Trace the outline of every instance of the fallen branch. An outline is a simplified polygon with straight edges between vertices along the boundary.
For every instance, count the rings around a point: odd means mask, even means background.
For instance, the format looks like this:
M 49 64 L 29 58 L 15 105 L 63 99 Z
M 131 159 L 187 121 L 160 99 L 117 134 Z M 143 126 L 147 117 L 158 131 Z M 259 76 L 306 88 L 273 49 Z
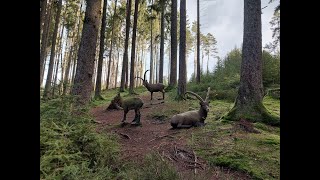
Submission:
M 99 124 L 103 124 L 103 122 L 94 120 L 92 121 Z
M 197 157 L 194 151 L 193 150 L 194 158 L 194 162 L 195 160 L 194 167 L 194 173 L 197 174 L 197 170 L 196 167 L 197 163 L 196 165 L 197 161 Z
M 119 132 L 121 133 L 118 133 L 128 139 L 131 139 L 129 135 Z
M 155 138 L 150 140 L 149 142 L 151 142 L 157 139 L 162 139 L 160 138 L 169 137 L 167 136 L 171 137 L 173 137 L 171 136 L 180 132 L 175 132 L 173 133 L 172 133 L 161 136 Z
M 172 161 L 174 160 L 165 154 L 164 155 L 165 157 Z M 176 161 L 176 160 L 175 159 L 175 161 Z

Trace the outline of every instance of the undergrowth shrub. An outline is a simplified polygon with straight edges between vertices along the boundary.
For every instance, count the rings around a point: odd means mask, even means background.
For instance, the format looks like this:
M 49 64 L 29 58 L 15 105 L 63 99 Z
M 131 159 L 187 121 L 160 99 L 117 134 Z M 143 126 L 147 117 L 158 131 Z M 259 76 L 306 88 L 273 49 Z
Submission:
M 88 109 L 83 109 L 84 113 L 80 116 L 76 116 L 71 113 L 73 97 L 69 96 L 65 96 L 60 98 L 54 99 L 46 102 L 42 102 L 40 108 L 40 178 L 48 180 L 53 179 L 80 179 L 111 179 L 116 176 L 115 168 L 116 168 L 119 150 L 119 146 L 114 135 L 110 134 L 100 134 L 95 131 L 95 125 L 91 122 L 92 118 L 88 115 Z

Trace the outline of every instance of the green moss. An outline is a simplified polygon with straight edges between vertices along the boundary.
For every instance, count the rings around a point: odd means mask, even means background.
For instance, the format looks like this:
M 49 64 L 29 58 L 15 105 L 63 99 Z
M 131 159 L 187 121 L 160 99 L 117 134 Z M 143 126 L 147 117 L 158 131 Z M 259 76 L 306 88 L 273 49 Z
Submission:
M 209 132 L 206 138 L 199 135 L 202 133 L 195 133 L 194 138 L 195 143 L 193 145 L 198 155 L 207 160 L 210 166 L 219 166 L 228 167 L 238 171 L 242 171 L 247 173 L 255 179 L 279 179 L 280 173 L 280 146 L 279 135 L 265 134 L 266 133 L 258 134 L 248 134 L 227 132 L 224 128 L 228 127 L 217 122 L 215 128 L 211 130 L 212 134 L 208 140 Z M 211 140 L 211 143 L 206 142 Z
M 239 107 L 235 105 L 224 118 L 225 120 L 236 121 L 243 119 L 253 122 L 262 122 L 271 125 L 275 126 L 279 126 L 280 124 L 280 118 L 270 113 L 262 103 L 255 103 L 257 104 L 249 105 L 240 109 Z
M 117 137 L 111 134 L 97 134 L 95 125 L 91 123 L 92 118 L 88 113 L 88 109 L 84 109 L 80 117 L 72 114 L 72 104 L 66 97 L 46 102 L 42 102 L 40 108 L 41 111 L 40 116 L 40 175 L 41 179 L 108 179 L 112 179 L 112 177 L 116 175 L 116 171 L 111 171 L 112 167 L 118 163 L 119 144 L 117 142 Z

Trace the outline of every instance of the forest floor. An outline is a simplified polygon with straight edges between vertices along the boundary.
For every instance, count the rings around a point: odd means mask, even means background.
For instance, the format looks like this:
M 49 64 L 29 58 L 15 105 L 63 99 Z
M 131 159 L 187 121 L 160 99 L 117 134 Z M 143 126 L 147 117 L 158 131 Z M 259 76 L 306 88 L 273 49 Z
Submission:
M 144 101 L 144 105 L 141 111 L 141 126 L 135 126 L 130 124 L 135 115 L 133 110 L 128 112 L 125 126 L 121 126 L 121 121 L 123 117 L 123 111 L 119 110 L 109 111 L 105 110 L 110 102 L 93 108 L 91 112 L 98 123 L 98 131 L 110 133 L 115 133 L 119 135 L 119 142 L 121 146 L 121 151 L 120 153 L 121 161 L 126 162 L 130 161 L 138 164 L 143 163 L 143 160 L 147 154 L 154 152 L 161 156 L 162 161 L 167 161 L 175 167 L 181 179 L 251 179 L 251 176 L 242 171 L 233 170 L 229 167 L 217 166 L 210 164 L 205 160 L 198 156 L 195 151 L 195 147 L 192 143 L 195 134 L 203 133 L 201 128 L 196 128 L 173 130 L 169 122 L 170 115 L 188 110 L 185 103 L 179 103 L 167 102 L 171 98 L 167 96 L 164 101 L 158 99 L 162 97 L 162 94 L 158 93 L 154 93 L 152 102 L 150 99 L 150 93 L 144 92 L 138 96 Z M 208 144 L 205 142 L 197 144 L 203 148 Z

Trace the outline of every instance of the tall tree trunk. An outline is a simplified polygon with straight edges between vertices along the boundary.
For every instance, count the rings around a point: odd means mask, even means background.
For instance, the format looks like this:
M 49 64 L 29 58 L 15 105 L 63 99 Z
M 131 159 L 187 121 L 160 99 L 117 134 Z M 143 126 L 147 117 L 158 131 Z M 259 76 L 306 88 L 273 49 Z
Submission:
M 200 9 L 200 5 L 199 0 L 197 0 L 197 74 L 195 75 L 196 77 L 196 82 L 199 83 L 200 83 L 200 11 L 199 13 Z
M 129 91 L 131 94 L 135 92 L 133 91 L 134 85 L 134 72 L 135 54 L 136 38 L 136 34 L 137 24 L 138 14 L 139 0 L 135 0 L 135 6 L 134 15 L 134 19 L 132 37 L 131 54 L 131 61 L 130 78 L 130 84 Z
M 201 69 L 202 74 L 203 72 L 203 67 L 204 55 L 204 51 L 202 51 L 202 56 Z
M 61 11 L 62 7 L 62 0 L 59 0 L 58 5 L 57 13 L 55 19 L 55 25 L 52 39 L 51 54 L 49 64 L 47 77 L 45 86 L 43 98 L 47 98 L 49 97 L 49 93 L 51 88 L 51 81 L 52 77 L 53 69 L 55 54 L 55 50 L 57 37 L 59 24 Z
M 73 41 L 74 39 L 74 33 L 72 33 L 70 45 L 70 49 L 68 59 L 66 63 L 67 63 L 64 79 L 63 88 L 63 95 L 66 95 L 67 93 L 68 86 L 70 85 L 69 82 L 69 75 L 71 66 L 72 56 L 74 50 L 74 46 L 75 46 Z
M 151 84 L 152 83 L 155 81 L 153 81 L 154 77 L 153 78 L 154 70 L 153 72 L 154 67 L 153 56 L 153 19 L 151 19 L 151 27 L 150 32 L 151 30 L 150 46 L 150 76 L 149 80 Z M 151 17 L 152 15 L 152 8 L 151 10 Z M 152 4 L 150 5 L 153 5 L 153 0 L 152 0 Z
M 83 105 L 89 102 L 91 98 L 92 83 L 94 63 L 97 43 L 97 38 L 98 34 L 101 15 L 101 0 L 87 0 L 85 18 L 83 25 L 82 36 L 79 49 L 77 62 L 77 66 L 76 73 L 72 90 L 72 95 L 78 96 L 76 103 L 76 105 Z
M 61 53 L 61 70 L 59 88 L 59 95 L 61 95 L 62 94 L 64 78 L 65 65 L 66 61 L 65 63 L 67 55 L 67 54 L 65 51 L 64 55 L 64 59 L 63 57 L 63 53 Z M 68 46 L 68 40 L 67 38 L 65 48 L 69 47 Z M 67 36 L 68 38 L 68 33 Z
M 117 53 L 117 62 L 116 66 L 115 81 L 115 87 L 113 88 L 117 88 L 117 82 L 118 74 L 119 62 L 120 56 L 119 45 L 117 48 L 118 55 Z M 120 42 L 120 36 L 119 38 L 119 44 Z
M 208 56 L 207 63 L 207 75 L 209 72 L 209 54 L 211 53 L 208 53 L 208 54 L 207 58 Z
M 198 50 L 195 50 L 194 55 L 194 70 L 192 79 L 195 81 L 196 81 L 197 75 L 197 52 L 196 51 Z
M 170 75 L 170 79 L 169 86 L 173 87 L 176 86 L 177 82 L 177 0 L 172 0 L 171 9 L 171 48 L 171 56 Z
M 79 11 L 78 20 L 79 20 L 78 22 L 77 33 L 75 43 L 76 43 L 75 45 L 76 49 L 75 49 L 76 51 L 72 54 L 74 55 L 73 62 L 73 69 L 71 77 L 71 87 L 73 86 L 74 82 L 75 75 L 76 71 L 77 62 L 77 58 L 79 50 L 80 42 L 80 28 L 82 20 L 81 18 L 81 14 L 82 6 L 83 6 L 82 1 L 80 7 Z
M 40 86 L 42 85 L 45 68 L 45 64 L 47 53 L 47 46 L 49 30 L 50 28 L 51 18 L 52 4 L 51 7 L 49 2 L 47 10 L 43 27 L 44 26 L 42 34 L 41 42 L 40 59 Z
M 159 76 L 159 83 L 163 83 L 163 71 L 164 55 L 164 32 L 165 26 L 164 22 L 165 23 L 164 19 L 165 7 L 165 1 L 163 0 L 161 0 L 161 34 L 160 51 L 160 59 Z
M 171 66 L 170 68 L 171 61 L 170 63 L 171 59 L 171 53 L 169 50 L 168 54 L 169 58 L 167 72 L 167 76 L 168 80 L 167 78 L 168 86 L 170 82 L 170 70 Z M 170 45 L 169 45 L 170 47 L 172 46 Z
M 142 47 L 141 58 L 141 70 L 139 76 L 140 77 L 142 77 L 144 72 L 145 59 L 144 58 L 144 50 L 145 46 Z M 142 82 L 140 79 L 139 81 L 139 86 L 143 85 L 142 84 Z M 144 44 L 144 41 L 143 42 Z
M 129 38 L 130 24 L 131 6 L 131 1 L 133 0 L 127 0 L 126 9 L 126 24 L 125 41 L 124 50 L 123 61 L 122 68 L 121 79 L 120 92 L 124 92 L 124 90 L 126 82 L 127 77 L 126 79 L 128 73 L 126 73 L 128 68 L 128 50 Z
M 115 0 L 115 5 L 114 10 L 113 19 L 111 27 L 112 28 L 111 33 L 111 39 L 110 48 L 109 57 L 108 68 L 107 83 L 106 89 L 110 88 L 109 87 L 110 77 L 110 70 L 112 58 L 113 43 L 114 37 L 113 38 L 114 30 L 114 24 L 116 11 L 117 5 L 117 0 Z
M 54 96 L 57 82 L 58 71 L 59 69 L 59 64 L 60 58 L 59 58 L 62 53 L 62 43 L 63 45 L 62 41 L 64 29 L 63 23 L 64 24 L 63 22 L 62 24 L 62 30 L 59 43 L 59 52 L 57 57 L 57 61 L 55 73 L 53 87 L 52 95 Z
M 156 83 L 159 83 L 159 50 L 158 52 L 159 48 L 158 44 L 157 43 L 155 48 L 156 56 L 155 60 L 156 66 L 156 72 L 155 70 L 156 74 Z
M 40 19 L 40 39 L 41 37 L 41 30 L 43 29 L 42 26 L 43 28 L 43 24 L 46 14 L 47 10 L 46 12 L 47 4 L 47 0 L 40 0 L 41 4 Z
M 179 71 L 178 90 L 178 99 L 183 98 L 186 91 L 186 79 L 187 81 L 186 74 L 186 0 L 180 0 L 180 37 L 179 56 Z
M 97 76 L 95 92 L 95 99 L 102 99 L 101 92 L 101 85 L 102 67 L 103 63 L 104 45 L 105 34 L 106 26 L 106 22 L 107 0 L 104 0 L 103 6 L 103 10 L 101 26 L 100 37 L 100 47 L 98 63 Z
M 262 70 L 262 43 L 261 20 L 261 0 L 244 0 L 244 24 L 242 54 L 241 72 L 240 79 L 240 85 L 234 107 L 233 107 L 225 118 L 229 120 L 236 120 L 245 119 L 254 122 L 264 122 L 268 124 L 275 125 L 280 125 L 279 117 L 275 117 L 270 114 L 262 103 L 263 97 Z

